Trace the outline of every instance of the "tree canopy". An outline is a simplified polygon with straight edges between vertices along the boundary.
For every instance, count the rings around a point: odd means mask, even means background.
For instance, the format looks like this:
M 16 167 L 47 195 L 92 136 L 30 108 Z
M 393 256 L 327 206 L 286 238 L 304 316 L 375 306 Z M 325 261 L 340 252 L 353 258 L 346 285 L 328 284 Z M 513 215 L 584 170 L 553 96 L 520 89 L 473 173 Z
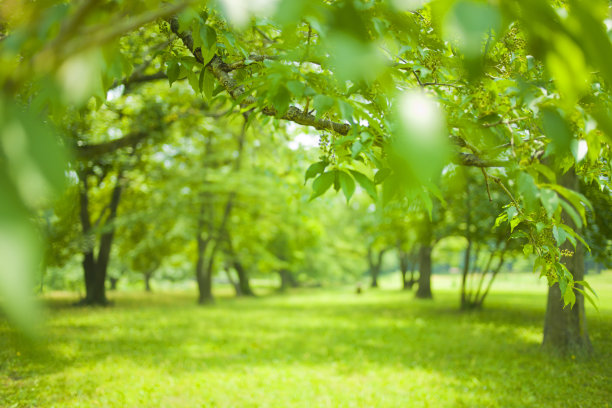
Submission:
M 163 2 L 148 0 L 133 2 L 83 0 L 79 2 L 10 0 L 0 5 L 0 185 L 4 195 L 0 207 L 0 257 L 6 260 L 0 278 L 8 306 L 19 304 L 30 283 L 22 278 L 38 268 L 37 254 L 42 254 L 32 217 L 66 186 L 80 197 L 83 234 L 100 240 L 84 239 L 84 268 L 104 282 L 121 194 L 131 194 L 134 205 L 141 206 L 139 192 L 155 191 L 162 196 L 159 212 L 188 201 L 190 224 L 201 302 L 210 297 L 210 279 L 219 253 L 236 260 L 235 242 L 249 242 L 249 237 L 232 236 L 233 224 L 250 221 L 271 225 L 258 248 L 240 245 L 241 256 L 276 252 L 274 264 L 289 262 L 282 253 L 291 244 L 276 219 L 261 219 L 256 209 L 274 205 L 269 197 L 291 203 L 273 213 L 300 218 L 299 200 L 292 204 L 291 194 L 278 187 L 296 170 L 304 171 L 314 201 L 332 188 L 350 203 L 356 191 L 365 192 L 378 208 L 399 208 L 424 226 L 412 239 L 429 248 L 436 238 L 432 226 L 452 200 L 444 181 L 459 168 L 473 168 L 469 196 L 503 205 L 494 223 L 520 242 L 525 255 L 535 254 L 535 269 L 559 288 L 564 304 L 573 306 L 591 287 L 565 265 L 584 240 L 581 233 L 600 191 L 609 197 L 611 122 L 612 40 L 610 12 L 608 1 L 523 0 L 511 2 L 464 0 L 411 1 L 407 0 L 288 0 L 253 2 L 242 0 Z M 319 157 L 308 157 L 308 169 L 290 169 L 291 154 L 284 139 L 274 133 L 295 133 L 298 126 L 319 136 Z M 133 249 L 150 244 L 140 238 L 137 216 L 126 239 L 140 241 Z M 160 220 L 159 235 L 168 235 L 174 227 Z M 581 194 L 574 178 L 591 187 Z M 136 260 L 136 269 L 153 269 Z M 25 315 L 18 306 L 11 313 Z

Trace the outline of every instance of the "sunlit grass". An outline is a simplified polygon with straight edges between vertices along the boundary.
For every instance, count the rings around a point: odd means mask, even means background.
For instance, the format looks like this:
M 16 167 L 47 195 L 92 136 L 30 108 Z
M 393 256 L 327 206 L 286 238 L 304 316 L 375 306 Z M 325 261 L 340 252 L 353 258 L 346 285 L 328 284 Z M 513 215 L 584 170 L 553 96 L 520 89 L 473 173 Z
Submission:
M 153 406 L 218 407 L 427 407 L 607 407 L 612 399 L 612 274 L 589 278 L 600 294 L 600 313 L 588 309 L 589 330 L 597 352 L 592 360 L 554 359 L 540 352 L 546 288 L 524 277 L 500 281 L 500 289 L 491 294 L 482 312 L 466 313 L 457 312 L 458 290 L 452 288 L 452 277 L 434 280 L 435 301 L 416 301 L 412 295 L 388 288 L 394 283 L 390 276 L 385 289 L 355 295 L 353 288 L 330 290 L 299 290 L 289 295 L 274 295 L 252 299 L 221 298 L 213 307 L 197 307 L 193 292 L 113 294 L 113 308 L 71 308 L 72 297 L 55 295 L 50 302 L 46 334 L 35 343 L 27 342 L 0 322 L 0 406 L 85 407 L 149 407 Z

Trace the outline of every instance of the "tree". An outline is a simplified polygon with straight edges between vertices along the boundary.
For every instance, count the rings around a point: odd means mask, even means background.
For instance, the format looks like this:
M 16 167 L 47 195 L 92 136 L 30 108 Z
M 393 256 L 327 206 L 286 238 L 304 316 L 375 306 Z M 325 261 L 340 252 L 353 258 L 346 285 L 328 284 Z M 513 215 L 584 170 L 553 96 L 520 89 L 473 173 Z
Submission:
M 309 172 L 315 197 L 333 187 L 350 199 L 357 184 L 375 200 L 381 183 L 385 203 L 407 193 L 416 199 L 431 218 L 441 172 L 451 163 L 483 169 L 483 179 L 504 193 L 517 212 L 502 214 L 501 222 L 513 223 L 515 235 L 525 243 L 525 252 L 535 252 L 539 267 L 551 284 L 558 283 L 565 303 L 580 308 L 581 286 L 561 261 L 560 243 L 547 236 L 562 231 L 576 241 L 579 234 L 559 218 L 563 209 L 578 227 L 587 199 L 556 183 L 554 172 L 574 167 L 578 176 L 606 185 L 609 179 L 610 105 L 609 83 L 612 79 L 612 45 L 603 21 L 608 17 L 608 3 L 521 0 L 516 2 L 434 1 L 417 10 L 408 9 L 400 2 L 286 0 L 269 16 L 237 21 L 218 8 L 178 3 L 157 8 L 155 0 L 107 8 L 105 3 L 62 4 L 49 8 L 20 2 L 21 12 L 6 16 L 0 48 L 2 101 L 18 101 L 24 117 L 60 122 L 67 106 L 84 107 L 93 94 L 101 106 L 105 101 L 105 91 L 137 77 L 166 76 L 170 84 L 185 78 L 196 94 L 203 94 L 208 103 L 236 106 L 252 120 L 272 118 L 321 130 L 324 158 Z M 19 153 L 3 147 L 8 167 L 19 169 L 18 163 L 30 159 L 41 179 L 59 188 L 65 161 L 59 153 L 50 160 L 35 151 Z M 24 174 L 22 169 L 0 176 L 12 202 L 26 214 L 35 206 L 22 181 L 11 174 Z M 153 38 L 167 40 L 167 48 L 133 70 L 142 57 L 120 44 L 146 42 Z M 420 267 L 423 292 L 427 293 L 431 238 L 424 218 Z M 33 146 L 42 140 L 60 151 L 49 132 L 33 132 L 20 117 L 16 122 Z M 3 130 L 16 124 L 2 116 Z M 165 18 L 168 23 L 148 24 L 158 18 Z M 52 173 L 40 171 L 41 166 L 53 169 Z

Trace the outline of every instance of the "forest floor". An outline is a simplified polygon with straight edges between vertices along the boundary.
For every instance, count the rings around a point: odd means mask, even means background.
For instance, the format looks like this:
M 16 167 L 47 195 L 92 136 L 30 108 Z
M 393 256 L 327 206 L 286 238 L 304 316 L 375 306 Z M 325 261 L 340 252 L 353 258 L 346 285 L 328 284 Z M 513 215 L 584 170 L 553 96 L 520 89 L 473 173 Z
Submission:
M 354 288 L 298 290 L 289 294 L 268 295 L 253 299 L 220 298 L 213 306 L 201 307 L 194 304 L 195 293 L 186 291 L 157 293 L 117 292 L 111 295 L 115 305 L 107 308 L 71 308 L 74 297 L 58 294 L 47 296 L 46 330 L 36 341 L 22 339 L 0 318 L 0 407 L 610 407 L 612 403 L 612 272 L 587 278 L 599 295 L 599 312 L 587 306 L 589 332 L 596 351 L 592 359 L 557 358 L 540 351 L 546 286 L 518 275 L 501 277 L 481 312 L 462 313 L 457 310 L 458 292 L 454 278 L 434 277 L 434 301 L 416 301 L 412 293 L 386 288 L 356 294 Z

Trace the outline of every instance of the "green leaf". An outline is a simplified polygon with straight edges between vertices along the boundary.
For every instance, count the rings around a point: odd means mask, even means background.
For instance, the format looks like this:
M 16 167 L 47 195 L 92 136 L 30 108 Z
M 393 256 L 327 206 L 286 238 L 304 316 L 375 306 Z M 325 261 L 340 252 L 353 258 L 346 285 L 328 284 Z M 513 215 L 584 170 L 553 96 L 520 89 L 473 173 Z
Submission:
M 301 98 L 304 94 L 305 86 L 305 84 L 299 81 L 292 80 L 292 81 L 287 82 L 287 87 L 295 97 Z
M 569 153 L 570 143 L 572 139 L 572 134 L 564 119 L 556 109 L 545 108 L 541 110 L 543 124 L 545 135 L 552 140 L 554 150 L 558 153 L 562 154 Z
M 167 63 L 167 75 L 170 87 L 177 79 L 178 79 L 180 71 L 180 67 L 179 63 L 175 60 L 172 60 Z
M 314 177 L 318 174 L 323 172 L 327 166 L 327 162 L 325 161 L 320 161 L 310 165 L 305 174 L 305 182 L 309 179 Z
M 275 116 L 279 117 L 283 116 L 287 111 L 291 102 L 291 95 L 288 89 L 284 85 L 280 85 L 271 99 L 272 104 L 276 110 L 277 115 Z
M 316 116 L 319 117 L 331 109 L 334 105 L 334 99 L 328 96 L 324 95 L 316 95 L 313 100 L 313 106 L 316 111 Z
M 581 285 L 588 289 L 597 299 L 598 297 L 598 296 L 594 290 L 592 288 L 588 282 L 584 280 L 579 280 L 581 281 L 575 281 L 576 284 L 580 284 Z
M 348 203 L 353 194 L 355 190 L 355 183 L 353 178 L 347 173 L 343 171 L 338 172 L 338 177 L 340 185 Z
M 358 140 L 354 142 L 351 147 L 351 154 L 352 158 L 356 158 L 359 154 L 362 151 L 363 147 L 362 143 Z
M 310 200 L 320 196 L 326 192 L 331 186 L 333 184 L 336 177 L 335 171 L 329 171 L 320 175 L 314 180 L 312 185 L 313 191 L 312 196 L 311 194 Z
M 346 120 L 351 121 L 352 122 L 354 109 L 353 108 L 349 103 L 343 101 L 339 101 L 339 108 L 341 116 Z
M 540 189 L 540 200 L 546 210 L 549 217 L 553 216 L 559 206 L 559 198 L 555 192 L 549 189 Z
M 204 65 L 207 65 L 214 56 L 216 52 L 217 48 L 217 36 L 215 30 L 209 26 L 205 24 L 200 27 L 199 34 L 200 39 L 202 43 L 201 49 L 203 60 Z
M 517 178 L 518 189 L 522 195 L 526 206 L 530 211 L 538 209 L 537 204 L 539 194 L 539 190 L 530 174 L 525 172 L 520 172 Z
M 533 245 L 531 244 L 525 244 L 523 248 L 523 253 L 527 256 L 531 255 L 533 252 Z
M 555 225 L 552 229 L 553 235 L 556 241 L 558 246 L 560 246 L 566 241 L 567 237 L 565 231 L 561 228 Z
M 578 212 L 581 216 L 583 223 L 587 223 L 586 216 L 586 212 L 584 206 L 588 207 L 592 212 L 593 208 L 589 200 L 583 195 L 577 192 L 556 184 L 547 184 L 542 186 L 552 189 L 556 191 L 567 200 L 571 203 L 571 204 Z
M 377 193 L 375 184 L 366 176 L 364 174 L 354 170 L 350 170 L 350 172 L 359 185 L 368 193 L 373 200 L 377 200 Z
M 375 175 L 374 178 L 374 182 L 375 184 L 379 184 L 381 183 L 390 175 L 391 171 L 389 168 L 382 168 L 384 169 L 380 169 Z
M 569 216 L 577 227 L 577 228 L 581 228 L 583 224 L 582 225 L 582 220 L 580 216 L 572 206 L 567 202 L 563 200 L 560 200 L 560 204 L 563 209 Z
M 214 85 L 214 76 L 210 70 L 206 68 L 203 68 L 200 74 L 200 89 L 209 103 L 213 97 Z
M 573 307 L 576 301 L 576 297 L 572 287 L 568 285 L 563 296 L 563 298 L 565 305 L 569 304 L 571 309 Z
M 599 311 L 598 307 L 595 302 L 593 298 L 584 290 L 578 287 L 574 287 L 574 289 L 582 294 L 589 302 L 595 309 L 595 310 Z M 574 283 L 578 283 L 577 281 Z
M 199 83 L 199 79 L 197 74 L 193 72 L 189 72 L 187 75 L 187 78 L 190 85 L 196 94 L 200 93 Z

